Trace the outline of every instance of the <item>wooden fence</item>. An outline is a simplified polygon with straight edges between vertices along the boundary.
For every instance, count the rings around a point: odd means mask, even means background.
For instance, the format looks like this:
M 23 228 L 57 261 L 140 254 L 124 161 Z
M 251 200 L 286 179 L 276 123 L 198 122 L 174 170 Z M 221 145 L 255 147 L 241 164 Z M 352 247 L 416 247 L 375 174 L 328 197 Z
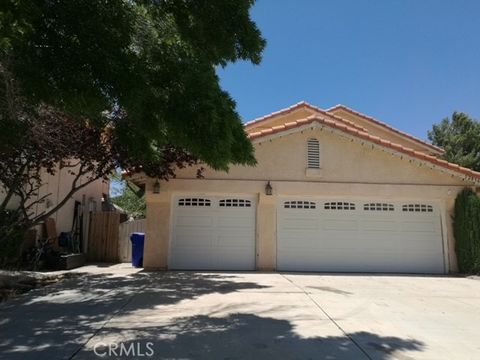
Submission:
M 89 261 L 108 262 L 118 262 L 119 258 L 119 236 L 120 214 L 112 212 L 99 212 L 90 214 L 89 240 L 88 245 L 87 258 Z
M 146 226 L 146 219 L 141 219 L 139 220 L 129 221 L 119 224 L 119 234 L 118 253 L 120 262 L 131 262 L 131 246 L 130 237 L 131 233 L 136 232 L 145 232 Z

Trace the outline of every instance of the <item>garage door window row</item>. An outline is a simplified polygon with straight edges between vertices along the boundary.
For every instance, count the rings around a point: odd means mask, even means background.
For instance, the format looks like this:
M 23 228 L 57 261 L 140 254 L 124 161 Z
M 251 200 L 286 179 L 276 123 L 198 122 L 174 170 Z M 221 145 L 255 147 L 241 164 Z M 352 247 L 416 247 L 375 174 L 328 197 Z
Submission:
M 185 207 L 209 207 L 213 206 L 212 200 L 203 198 L 182 198 L 178 200 L 178 206 Z M 223 199 L 219 200 L 218 205 L 221 207 L 239 207 L 244 208 L 253 206 L 250 200 L 233 198 L 234 199 Z
M 368 203 L 363 205 L 363 209 L 366 211 L 394 211 L 394 206 L 393 204 L 385 203 Z
M 193 206 L 206 207 L 210 207 L 211 205 L 211 200 L 202 198 L 181 198 L 183 199 L 179 199 L 178 204 L 180 206 Z
M 222 207 L 251 207 L 251 202 L 250 200 L 240 199 L 223 199 L 219 201 L 219 206 Z
M 393 212 L 396 208 L 394 204 L 388 203 L 363 203 L 363 211 L 388 212 Z M 295 200 L 297 201 L 285 201 L 282 206 L 287 209 L 317 209 L 317 202 Z M 413 204 L 402 204 L 401 207 L 402 212 L 418 212 L 429 213 L 433 212 L 433 205 L 415 203 Z M 356 210 L 356 206 L 355 203 L 345 202 L 327 202 L 323 204 L 323 209 L 328 210 Z
M 324 204 L 324 209 L 329 210 L 355 210 L 355 205 L 354 203 L 344 202 L 328 202 Z
M 304 201 L 287 201 L 285 202 L 284 203 L 284 208 L 299 209 L 314 209 L 316 208 L 316 204 L 314 202 Z
M 406 204 L 402 205 L 402 211 L 405 212 L 433 212 L 433 208 L 431 205 L 421 204 Z

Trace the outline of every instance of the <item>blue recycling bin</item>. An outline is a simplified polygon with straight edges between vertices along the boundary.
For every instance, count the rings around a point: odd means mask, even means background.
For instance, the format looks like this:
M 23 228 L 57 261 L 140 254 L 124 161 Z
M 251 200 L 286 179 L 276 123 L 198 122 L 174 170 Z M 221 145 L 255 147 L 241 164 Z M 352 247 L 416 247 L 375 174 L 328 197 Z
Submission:
M 130 235 L 130 239 L 132 244 L 132 266 L 138 268 L 143 266 L 143 259 L 144 245 L 145 233 L 137 232 L 135 232 Z

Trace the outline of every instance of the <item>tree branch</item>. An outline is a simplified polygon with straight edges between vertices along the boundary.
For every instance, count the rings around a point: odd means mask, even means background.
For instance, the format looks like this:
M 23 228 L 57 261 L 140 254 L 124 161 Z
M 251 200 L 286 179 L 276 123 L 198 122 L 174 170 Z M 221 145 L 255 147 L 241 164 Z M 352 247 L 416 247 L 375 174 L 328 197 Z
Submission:
M 76 177 L 72 183 L 71 189 L 59 203 L 47 212 L 33 219 L 31 226 L 37 225 L 38 224 L 45 220 L 60 209 L 72 196 L 74 194 L 82 188 L 99 179 L 101 177 L 94 177 L 90 178 L 85 182 L 76 187 L 78 181 L 85 173 L 78 172 L 80 173 Z
M 0 210 L 1 212 L 5 211 L 6 208 L 11 199 L 15 192 L 16 186 L 18 184 L 18 180 L 23 174 L 27 167 L 27 163 L 24 163 L 13 177 L 12 185 L 10 186 L 5 186 L 6 189 L 7 187 L 7 192 L 6 196 L 2 202 L 0 206 Z

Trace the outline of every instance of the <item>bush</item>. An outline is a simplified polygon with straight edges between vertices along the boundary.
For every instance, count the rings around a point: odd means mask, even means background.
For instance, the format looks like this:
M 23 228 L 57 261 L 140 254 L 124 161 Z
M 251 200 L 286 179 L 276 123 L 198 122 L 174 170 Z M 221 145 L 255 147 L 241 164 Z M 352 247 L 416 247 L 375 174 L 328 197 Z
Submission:
M 17 223 L 19 218 L 18 212 L 6 210 L 1 212 L 0 213 L 0 267 L 4 267 L 10 265 L 16 261 L 19 255 L 19 252 L 22 245 L 25 232 L 25 229 L 19 226 L 11 226 L 11 224 Z
M 463 273 L 471 273 L 480 274 L 480 199 L 471 189 L 464 189 L 457 197 L 455 203 L 454 232 L 456 243 L 455 247 L 458 261 L 459 271 Z

